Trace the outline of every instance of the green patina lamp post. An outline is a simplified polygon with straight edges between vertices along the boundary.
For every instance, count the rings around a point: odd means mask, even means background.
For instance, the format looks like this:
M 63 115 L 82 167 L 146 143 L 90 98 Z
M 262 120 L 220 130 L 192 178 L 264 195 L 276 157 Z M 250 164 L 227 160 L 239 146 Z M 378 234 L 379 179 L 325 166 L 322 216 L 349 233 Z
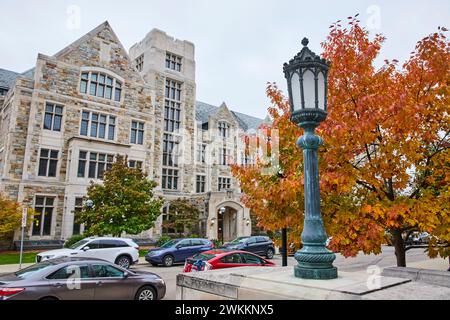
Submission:
M 298 139 L 297 146 L 303 149 L 304 163 L 304 175 L 305 215 L 303 231 L 301 236 L 303 247 L 294 255 L 298 263 L 294 270 L 295 276 L 304 279 L 332 279 L 337 278 L 337 268 L 332 264 L 335 259 L 335 254 L 326 248 L 327 235 L 326 235 L 320 210 L 320 194 L 317 149 L 323 144 L 323 140 L 315 134 L 315 129 L 327 116 L 327 78 L 329 66 L 326 60 L 319 57 L 307 47 L 309 41 L 305 38 L 301 41 L 304 47 L 294 58 L 284 65 L 284 73 L 287 80 L 291 111 L 291 121 L 304 129 L 304 135 Z

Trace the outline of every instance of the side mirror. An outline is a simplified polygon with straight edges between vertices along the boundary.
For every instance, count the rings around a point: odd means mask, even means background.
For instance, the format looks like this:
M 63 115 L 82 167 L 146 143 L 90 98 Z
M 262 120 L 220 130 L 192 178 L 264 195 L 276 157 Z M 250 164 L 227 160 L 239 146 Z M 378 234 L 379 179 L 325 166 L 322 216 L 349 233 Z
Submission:
M 86 251 L 90 250 L 89 246 L 84 246 L 86 247 L 82 247 L 84 248 L 81 250 Z
M 128 278 L 129 274 L 128 272 L 124 272 L 123 274 L 123 278 L 125 279 Z
M 179 245 L 176 245 L 175 247 L 177 250 L 181 248 L 183 246 Z

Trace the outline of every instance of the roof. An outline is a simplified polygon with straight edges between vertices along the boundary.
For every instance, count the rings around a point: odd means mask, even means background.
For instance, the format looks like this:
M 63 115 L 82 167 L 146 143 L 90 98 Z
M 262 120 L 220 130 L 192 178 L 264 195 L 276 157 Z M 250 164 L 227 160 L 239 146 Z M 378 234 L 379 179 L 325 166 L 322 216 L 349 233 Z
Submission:
M 238 112 L 229 110 L 234 116 L 242 129 L 246 131 L 250 129 L 257 129 L 264 120 L 248 115 Z M 196 101 L 196 120 L 202 123 L 202 124 L 208 122 L 209 116 L 215 115 L 219 109 L 219 107 L 208 104 L 200 101 Z
M 10 89 L 13 85 L 16 79 L 19 75 L 18 73 L 0 68 L 0 87 Z

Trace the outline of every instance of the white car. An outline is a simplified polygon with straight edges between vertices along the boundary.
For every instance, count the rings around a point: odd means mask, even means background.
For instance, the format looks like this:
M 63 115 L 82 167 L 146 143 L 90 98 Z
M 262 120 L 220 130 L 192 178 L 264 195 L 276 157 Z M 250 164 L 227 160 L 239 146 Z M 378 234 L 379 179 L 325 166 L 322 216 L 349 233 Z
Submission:
M 46 261 L 44 260 L 66 257 L 72 257 L 93 258 L 102 259 L 128 269 L 131 265 L 137 263 L 139 258 L 139 247 L 132 239 L 124 238 L 102 237 L 89 237 L 91 238 L 86 238 L 74 244 L 70 247 L 61 249 L 47 251 L 37 254 L 36 258 L 36 262 Z

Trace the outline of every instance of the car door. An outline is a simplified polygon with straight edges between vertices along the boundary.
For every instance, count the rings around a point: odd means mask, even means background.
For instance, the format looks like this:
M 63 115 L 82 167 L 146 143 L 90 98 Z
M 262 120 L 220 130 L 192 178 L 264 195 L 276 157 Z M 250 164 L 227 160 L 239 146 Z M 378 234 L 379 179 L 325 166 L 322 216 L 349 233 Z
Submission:
M 73 264 L 71 265 L 66 265 L 47 277 L 51 293 L 60 299 L 65 300 L 91 300 L 94 298 L 95 280 L 92 278 L 88 264 Z
M 255 253 L 259 252 L 258 251 L 258 243 L 256 241 L 256 237 L 251 237 L 246 240 L 246 245 L 244 249 L 243 250 Z
M 266 237 L 258 236 L 260 237 L 256 237 L 256 249 L 254 253 L 258 254 L 259 255 L 265 255 L 268 247 L 269 243 Z
M 215 269 L 221 269 L 226 268 L 239 267 L 246 266 L 242 257 L 240 253 L 232 253 L 227 255 L 226 255 L 219 260 L 213 267 Z
M 80 247 L 79 253 L 75 256 L 77 257 L 90 258 L 98 258 L 102 259 L 97 255 L 99 255 L 100 245 L 100 240 L 94 240 L 84 245 L 81 249 Z
M 192 241 L 189 239 L 185 239 L 187 240 L 183 240 L 176 244 L 176 248 L 174 252 L 175 262 L 184 262 L 186 258 L 187 258 L 193 255 Z
M 128 300 L 133 298 L 133 291 L 132 293 L 133 286 L 129 278 L 125 277 L 125 273 L 121 270 L 107 263 L 92 263 L 91 267 L 95 281 L 95 285 L 94 300 Z
M 191 251 L 189 257 L 198 253 L 212 249 L 211 248 L 211 247 L 208 242 L 208 245 L 205 240 L 196 239 L 192 239 L 194 240 L 191 240 Z
M 245 266 L 264 266 L 265 264 L 264 260 L 257 256 L 252 254 L 245 253 L 241 253 L 243 260 L 243 264 L 244 262 Z

